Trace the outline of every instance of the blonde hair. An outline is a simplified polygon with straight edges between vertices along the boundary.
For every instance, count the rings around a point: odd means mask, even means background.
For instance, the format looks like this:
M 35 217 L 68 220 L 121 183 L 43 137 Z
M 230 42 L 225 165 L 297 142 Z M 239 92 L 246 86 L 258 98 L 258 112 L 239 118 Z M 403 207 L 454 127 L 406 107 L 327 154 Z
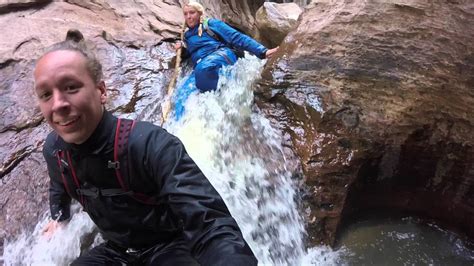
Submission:
M 205 11 L 203 6 L 199 3 L 194 1 L 190 1 L 187 5 L 186 3 L 185 6 L 191 7 L 193 8 L 201 14 L 201 17 L 204 13 L 204 11 Z

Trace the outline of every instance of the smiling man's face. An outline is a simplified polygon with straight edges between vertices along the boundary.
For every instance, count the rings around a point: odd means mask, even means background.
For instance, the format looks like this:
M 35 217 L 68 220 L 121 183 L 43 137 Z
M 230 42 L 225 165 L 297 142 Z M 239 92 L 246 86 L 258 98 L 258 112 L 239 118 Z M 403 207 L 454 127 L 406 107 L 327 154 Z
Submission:
M 80 52 L 67 50 L 57 50 L 49 53 L 45 55 L 38 61 L 34 72 L 35 86 L 35 90 L 39 100 L 39 105 L 43 116 L 56 133 L 65 141 L 69 143 L 80 144 L 86 141 L 92 134 L 101 120 L 104 110 L 103 105 L 106 101 L 106 90 L 104 82 L 96 83 L 91 76 L 86 66 L 86 59 Z

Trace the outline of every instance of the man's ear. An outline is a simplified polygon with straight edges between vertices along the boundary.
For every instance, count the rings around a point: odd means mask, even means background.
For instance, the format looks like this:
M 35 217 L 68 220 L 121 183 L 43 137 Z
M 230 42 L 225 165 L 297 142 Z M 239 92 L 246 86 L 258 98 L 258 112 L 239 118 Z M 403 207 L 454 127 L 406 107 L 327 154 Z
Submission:
M 98 88 L 100 92 L 100 94 L 101 104 L 105 104 L 107 100 L 107 89 L 104 81 L 100 81 L 97 86 L 98 86 Z

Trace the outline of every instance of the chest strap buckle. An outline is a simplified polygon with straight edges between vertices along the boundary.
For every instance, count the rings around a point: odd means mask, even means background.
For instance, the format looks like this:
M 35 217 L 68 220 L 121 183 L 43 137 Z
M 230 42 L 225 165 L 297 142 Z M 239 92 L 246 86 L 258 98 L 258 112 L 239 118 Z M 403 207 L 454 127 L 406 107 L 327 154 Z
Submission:
M 100 190 L 98 188 L 94 187 L 90 187 L 86 189 L 82 188 L 80 188 L 76 189 L 76 193 L 79 195 L 81 195 L 94 198 L 94 199 L 98 198 L 100 194 Z
M 107 168 L 108 167 L 109 168 L 116 169 L 120 169 L 120 162 L 118 161 L 110 161 L 109 159 L 108 164 Z

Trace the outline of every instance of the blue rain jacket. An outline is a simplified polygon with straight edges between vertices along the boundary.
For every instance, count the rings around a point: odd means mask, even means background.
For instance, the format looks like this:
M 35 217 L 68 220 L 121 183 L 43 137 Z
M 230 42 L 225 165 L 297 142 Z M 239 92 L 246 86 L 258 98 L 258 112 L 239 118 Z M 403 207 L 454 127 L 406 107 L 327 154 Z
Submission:
M 196 81 L 196 87 L 202 92 L 214 90 L 217 88 L 219 69 L 224 66 L 233 64 L 237 61 L 237 57 L 230 47 L 247 51 L 264 60 L 267 48 L 252 38 L 236 30 L 225 23 L 217 19 L 208 19 L 208 26 L 210 30 L 220 37 L 220 41 L 209 34 L 204 28 L 201 36 L 198 35 L 198 31 L 199 25 L 188 29 L 184 35 L 184 39 L 186 43 L 186 52 L 189 54 L 194 65 L 194 74 Z

